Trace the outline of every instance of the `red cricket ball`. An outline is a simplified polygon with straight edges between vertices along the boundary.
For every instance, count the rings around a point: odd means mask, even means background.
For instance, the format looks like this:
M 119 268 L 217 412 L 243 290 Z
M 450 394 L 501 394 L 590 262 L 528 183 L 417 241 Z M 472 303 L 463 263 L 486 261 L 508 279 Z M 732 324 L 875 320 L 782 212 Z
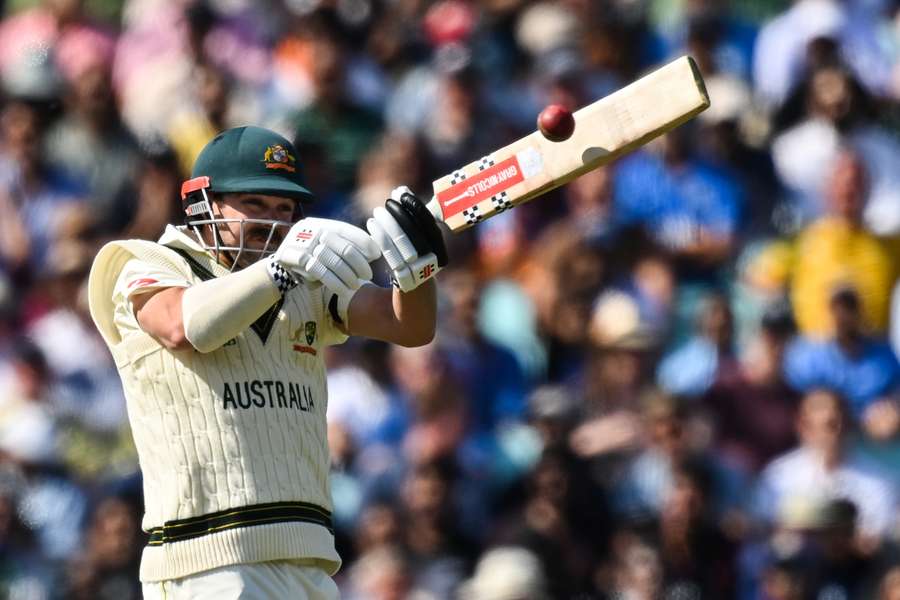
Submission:
M 555 142 L 559 142 L 568 139 L 574 131 L 575 125 L 575 121 L 571 111 L 559 104 L 552 104 L 544 108 L 538 116 L 537 121 L 538 128 L 545 138 Z

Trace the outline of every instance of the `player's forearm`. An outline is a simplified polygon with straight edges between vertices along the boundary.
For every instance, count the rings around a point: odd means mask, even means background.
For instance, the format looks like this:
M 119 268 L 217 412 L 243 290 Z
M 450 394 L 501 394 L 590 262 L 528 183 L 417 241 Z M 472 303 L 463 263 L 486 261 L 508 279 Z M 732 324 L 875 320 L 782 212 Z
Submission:
M 134 296 L 131 300 L 135 316 L 141 328 L 169 350 L 184 350 L 193 348 L 185 336 L 181 307 L 183 295 L 187 288 L 179 287 L 170 287 Z
M 260 261 L 245 269 L 192 286 L 184 292 L 181 308 L 185 336 L 194 348 L 201 352 L 210 352 L 220 347 L 246 329 L 280 299 L 281 293 L 269 274 L 268 261 Z
M 431 342 L 434 337 L 436 325 L 436 286 L 434 280 L 430 280 L 411 291 L 405 293 L 395 288 L 392 294 L 392 307 L 398 331 L 403 340 L 395 343 L 410 347 L 426 345 Z
M 147 297 L 137 296 L 132 301 L 137 319 L 142 329 L 155 338 L 161 345 L 171 350 L 184 350 L 193 348 L 203 353 L 215 350 L 246 329 L 280 298 L 280 292 L 269 275 L 265 260 L 246 269 L 218 278 L 203 282 L 187 288 L 166 288 Z
M 433 281 L 429 281 L 414 290 L 404 293 L 395 288 L 391 289 L 371 285 L 362 287 L 354 296 L 350 303 L 348 311 L 349 318 L 346 332 L 351 335 L 371 338 L 403 346 L 411 347 L 425 345 L 433 339 L 436 320 L 436 288 Z

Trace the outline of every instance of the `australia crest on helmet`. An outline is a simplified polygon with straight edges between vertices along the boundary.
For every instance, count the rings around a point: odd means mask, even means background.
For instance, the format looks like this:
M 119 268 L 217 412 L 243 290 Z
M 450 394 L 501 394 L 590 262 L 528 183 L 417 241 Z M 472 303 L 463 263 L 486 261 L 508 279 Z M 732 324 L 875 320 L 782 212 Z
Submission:
M 283 144 L 275 144 L 267 147 L 264 154 L 263 161 L 267 169 L 278 169 L 285 170 L 289 172 L 295 172 L 295 158 Z

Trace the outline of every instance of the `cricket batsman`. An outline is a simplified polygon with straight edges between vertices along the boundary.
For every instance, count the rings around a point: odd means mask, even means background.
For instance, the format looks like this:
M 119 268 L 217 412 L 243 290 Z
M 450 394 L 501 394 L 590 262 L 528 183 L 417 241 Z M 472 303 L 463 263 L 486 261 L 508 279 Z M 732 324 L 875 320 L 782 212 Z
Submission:
M 130 421 L 142 471 L 145 512 L 142 525 L 149 535 L 139 571 L 146 599 L 335 599 L 339 595 L 332 577 L 342 563 L 334 546 L 326 433 L 327 394 L 323 350 L 355 334 L 407 346 L 423 345 L 434 337 L 437 291 L 432 278 L 448 260 L 441 233 L 427 208 L 405 188 L 398 188 L 367 222 L 368 232 L 343 222 L 303 217 L 303 206 L 314 199 L 304 184 L 301 161 L 291 143 L 276 133 L 257 127 L 240 127 L 220 133 L 202 150 L 182 191 L 185 224 L 168 226 L 159 241 L 126 240 L 107 243 L 96 256 L 89 279 L 90 313 L 113 355 L 124 387 Z M 373 285 L 370 263 L 383 255 L 392 271 L 393 290 Z

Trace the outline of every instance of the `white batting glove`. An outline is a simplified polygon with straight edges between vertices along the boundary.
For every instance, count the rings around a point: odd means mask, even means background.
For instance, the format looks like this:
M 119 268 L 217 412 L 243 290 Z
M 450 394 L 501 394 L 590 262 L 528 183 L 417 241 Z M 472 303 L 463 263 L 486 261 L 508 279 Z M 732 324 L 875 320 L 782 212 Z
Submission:
M 350 295 L 365 282 L 371 280 L 373 274 L 369 263 L 380 256 L 379 248 L 364 230 L 340 221 L 316 218 L 305 218 L 293 225 L 286 237 L 274 254 L 272 260 L 283 268 L 296 279 L 309 282 L 320 282 L 329 289 L 340 296 Z
M 447 262 L 447 252 L 442 235 L 434 218 L 422 202 L 404 185 L 393 190 L 385 206 L 375 208 L 372 218 L 368 219 L 366 226 L 373 239 L 380 249 L 392 272 L 392 281 L 402 292 L 409 292 L 435 276 Z

